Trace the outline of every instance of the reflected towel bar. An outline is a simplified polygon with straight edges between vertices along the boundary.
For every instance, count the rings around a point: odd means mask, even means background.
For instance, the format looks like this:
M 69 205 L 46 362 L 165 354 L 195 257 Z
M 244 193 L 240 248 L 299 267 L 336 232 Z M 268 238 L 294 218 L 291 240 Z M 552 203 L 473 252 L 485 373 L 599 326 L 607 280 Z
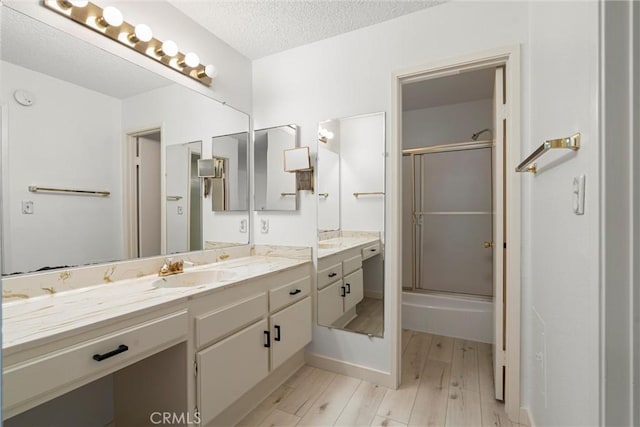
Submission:
M 318 193 L 319 197 L 324 197 L 326 199 L 329 195 L 329 193 L 319 193 L 319 195 Z
M 529 156 L 516 168 L 516 172 L 528 172 L 537 173 L 537 165 L 533 162 L 545 153 L 551 149 L 556 149 L 561 148 L 576 151 L 580 148 L 580 133 L 576 133 L 570 137 L 561 138 L 549 140 L 546 141 Z
M 28 189 L 31 192 L 44 192 L 67 193 L 74 194 L 95 196 L 104 197 L 108 197 L 111 193 L 108 191 L 81 190 L 75 189 L 67 189 L 53 188 L 33 186 L 29 186 Z
M 281 197 L 290 196 L 296 196 L 296 193 L 281 193 Z
M 184 197 L 180 196 L 167 196 L 166 199 L 168 201 L 178 201 L 182 199 Z
M 357 198 L 360 196 L 379 195 L 383 195 L 386 193 L 382 192 L 354 192 L 353 195 Z

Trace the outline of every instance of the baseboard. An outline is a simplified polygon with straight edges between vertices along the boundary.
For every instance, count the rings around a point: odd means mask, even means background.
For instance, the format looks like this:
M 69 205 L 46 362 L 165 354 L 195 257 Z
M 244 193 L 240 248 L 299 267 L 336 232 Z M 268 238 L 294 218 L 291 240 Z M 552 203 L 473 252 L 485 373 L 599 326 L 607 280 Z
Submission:
M 331 327 L 340 329 L 344 329 L 350 322 L 354 320 L 357 316 L 356 308 L 354 307 L 344 313 L 333 323 Z
M 383 299 L 383 291 L 371 290 L 364 289 L 364 296 L 365 298 L 369 298 L 381 300 Z
M 520 413 L 519 424 L 526 426 L 535 427 L 535 422 L 534 424 L 533 419 L 527 407 L 521 407 L 520 409 Z
M 305 355 L 305 360 L 308 365 L 340 374 L 358 378 L 379 385 L 389 388 L 395 389 L 396 385 L 390 373 L 347 362 L 324 356 L 307 352 Z
M 238 423 L 267 397 L 280 386 L 292 375 L 305 364 L 304 348 L 298 352 L 240 398 L 209 423 L 207 427 L 220 426 L 233 426 Z

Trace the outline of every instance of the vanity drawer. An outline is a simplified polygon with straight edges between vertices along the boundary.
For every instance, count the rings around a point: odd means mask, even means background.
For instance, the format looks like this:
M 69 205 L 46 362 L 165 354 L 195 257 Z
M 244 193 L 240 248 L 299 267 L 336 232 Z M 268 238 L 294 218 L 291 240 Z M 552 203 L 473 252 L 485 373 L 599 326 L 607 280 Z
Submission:
M 379 241 L 375 243 L 362 248 L 362 259 L 365 260 L 369 258 L 379 254 L 381 251 L 381 245 Z
M 145 322 L 93 339 L 11 366 L 6 366 L 3 371 L 3 411 L 6 417 L 21 412 L 20 408 L 27 409 L 42 401 L 52 398 L 78 386 L 127 366 L 181 341 L 186 340 L 188 328 L 187 311 L 180 311 Z
M 317 284 L 318 289 L 321 289 L 334 282 L 342 278 L 342 263 L 340 262 L 325 269 L 318 271 Z
M 310 293 L 310 277 L 308 276 L 303 278 L 279 287 L 269 291 L 269 297 L 270 311 L 273 312 L 293 302 L 301 299 Z
M 359 254 L 355 256 L 344 260 L 343 263 L 343 275 L 345 276 L 361 268 L 362 264 L 362 255 Z
M 226 336 L 263 317 L 267 314 L 267 297 L 266 293 L 261 293 L 256 295 L 226 306 L 212 312 L 196 317 L 195 321 L 196 333 L 196 346 L 199 348 L 214 342 Z

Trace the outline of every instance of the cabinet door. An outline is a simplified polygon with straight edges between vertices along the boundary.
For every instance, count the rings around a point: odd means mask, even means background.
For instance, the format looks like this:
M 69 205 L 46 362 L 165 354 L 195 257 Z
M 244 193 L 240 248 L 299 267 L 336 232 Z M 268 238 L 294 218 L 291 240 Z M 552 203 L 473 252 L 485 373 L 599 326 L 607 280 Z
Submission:
M 215 417 L 232 403 L 260 381 L 267 376 L 269 367 L 269 348 L 264 347 L 266 340 L 265 331 L 268 331 L 268 323 L 266 319 L 252 325 L 206 349 L 197 353 L 198 370 L 197 375 L 197 399 L 203 425 L 207 424 Z
M 359 302 L 363 299 L 364 294 L 363 289 L 363 273 L 362 269 L 358 269 L 358 270 L 344 277 L 343 281 L 346 291 L 346 295 L 344 299 L 344 310 L 345 312 L 352 308 Z
M 311 341 L 311 297 L 306 298 L 279 312 L 271 316 L 271 327 L 272 347 L 271 370 L 275 369 L 288 359 L 295 353 Z
M 342 280 L 340 280 L 318 291 L 318 306 L 317 310 L 318 316 L 318 324 L 326 326 L 331 326 L 343 313 L 343 303 L 342 288 L 343 284 Z

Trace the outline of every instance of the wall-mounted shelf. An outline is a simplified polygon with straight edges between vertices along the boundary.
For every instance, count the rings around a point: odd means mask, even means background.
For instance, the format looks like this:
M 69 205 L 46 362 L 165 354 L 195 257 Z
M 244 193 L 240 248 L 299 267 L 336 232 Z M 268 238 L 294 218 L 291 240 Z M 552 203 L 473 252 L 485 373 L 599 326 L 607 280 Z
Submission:
M 530 155 L 516 168 L 516 172 L 526 172 L 537 173 L 537 166 L 534 162 L 540 157 L 548 151 L 552 149 L 569 149 L 576 152 L 580 147 L 580 142 L 581 136 L 579 132 L 569 137 L 547 140 Z

